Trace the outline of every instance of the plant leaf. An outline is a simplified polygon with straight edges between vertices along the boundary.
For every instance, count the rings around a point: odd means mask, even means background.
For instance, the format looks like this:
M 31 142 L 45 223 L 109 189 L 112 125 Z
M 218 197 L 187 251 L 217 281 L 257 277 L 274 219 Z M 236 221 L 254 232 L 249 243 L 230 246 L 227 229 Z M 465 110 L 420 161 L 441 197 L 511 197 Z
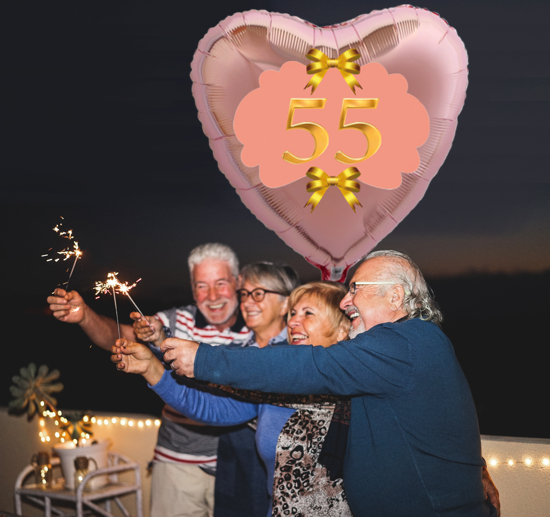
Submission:
M 44 365 L 41 365 L 38 370 L 37 376 L 38 378 L 42 378 L 46 377 L 47 374 L 49 369 L 48 366 Z
M 55 369 L 56 370 L 52 370 L 44 379 L 44 382 L 48 382 L 49 383 L 59 378 L 60 374 L 59 370 Z
M 10 386 L 10 391 L 13 397 L 21 397 L 25 392 L 26 391 L 15 386 Z
M 57 383 L 53 384 L 45 384 L 41 386 L 41 390 L 45 393 L 54 393 L 62 391 L 64 389 L 64 385 L 61 383 Z

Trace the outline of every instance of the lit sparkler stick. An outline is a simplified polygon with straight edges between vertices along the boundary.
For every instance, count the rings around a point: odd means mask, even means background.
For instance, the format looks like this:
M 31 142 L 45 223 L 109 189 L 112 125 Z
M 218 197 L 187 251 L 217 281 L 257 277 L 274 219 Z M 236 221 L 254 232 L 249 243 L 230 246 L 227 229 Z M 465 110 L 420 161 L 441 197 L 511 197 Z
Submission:
M 116 298 L 116 287 L 120 284 L 117 278 L 118 272 L 112 272 L 108 273 L 106 282 L 97 281 L 95 286 L 96 294 L 105 293 L 112 291 L 115 309 L 118 334 L 119 339 L 121 338 L 120 327 L 118 313 Z
M 133 284 L 129 286 L 127 282 L 123 283 L 117 278 L 118 273 L 114 272 L 108 274 L 108 279 L 106 283 L 96 282 L 96 294 L 105 293 L 112 289 L 114 297 L 115 295 L 115 289 L 121 294 L 126 295 L 130 300 L 143 319 L 149 327 L 155 336 L 157 340 L 160 339 L 155 330 L 146 318 L 133 299 L 128 292 L 142 279 L 139 279 Z M 117 314 L 117 325 L 118 323 L 118 312 Z M 116 309 L 116 299 L 115 301 L 115 311 Z M 120 337 L 120 329 L 119 331 L 119 339 Z
M 157 340 L 160 339 L 155 330 L 149 322 L 145 317 L 142 312 L 129 294 L 129 290 L 136 286 L 136 283 L 142 279 L 140 278 L 133 284 L 129 286 L 126 281 L 123 285 L 120 281 L 118 285 L 119 292 L 126 295 L 130 300 L 143 319 L 147 324 L 151 330 L 154 334 Z
M 69 283 L 75 268 L 77 260 L 82 257 L 82 252 L 80 249 L 77 241 L 74 241 L 72 250 L 70 247 L 68 247 L 56 253 L 65 257 L 62 259 L 65 261 L 69 259 L 72 255 L 75 257 L 69 276 L 68 280 L 65 285 L 65 290 L 68 292 Z M 52 229 L 61 237 L 65 238 L 69 240 L 73 240 L 74 238 L 72 230 L 65 231 L 61 229 L 62 223 L 60 223 Z M 52 261 L 58 262 L 61 258 L 52 259 L 54 258 L 48 258 L 47 261 Z M 41 256 L 46 257 L 49 255 L 47 254 Z

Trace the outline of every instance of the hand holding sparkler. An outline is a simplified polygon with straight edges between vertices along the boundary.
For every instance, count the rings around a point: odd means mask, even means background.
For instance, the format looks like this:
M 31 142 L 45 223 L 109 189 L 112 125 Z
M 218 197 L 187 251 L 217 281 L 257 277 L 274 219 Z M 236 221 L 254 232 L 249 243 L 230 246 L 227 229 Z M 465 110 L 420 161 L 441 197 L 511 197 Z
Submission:
M 111 361 L 116 364 L 117 369 L 129 373 L 137 373 L 142 375 L 150 385 L 154 385 L 159 382 L 163 375 L 165 369 L 162 363 L 152 352 L 147 346 L 120 338 L 111 350 Z
M 135 321 L 133 327 L 137 338 L 144 342 L 148 342 L 158 347 L 159 347 L 166 338 L 167 337 L 163 329 L 162 323 L 155 317 L 143 317 L 139 312 L 131 312 L 130 317 Z
M 64 289 L 58 288 L 47 298 L 50 310 L 52 311 L 55 318 L 61 321 L 69 323 L 81 323 L 85 316 L 87 305 L 77 291 L 67 292 Z

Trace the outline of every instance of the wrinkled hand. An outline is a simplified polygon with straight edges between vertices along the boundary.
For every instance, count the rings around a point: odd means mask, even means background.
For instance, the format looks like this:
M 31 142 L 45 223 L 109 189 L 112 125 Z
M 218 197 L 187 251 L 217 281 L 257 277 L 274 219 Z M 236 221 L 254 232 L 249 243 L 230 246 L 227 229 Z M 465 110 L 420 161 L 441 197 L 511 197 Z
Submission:
M 187 340 L 175 338 L 168 338 L 161 344 L 161 352 L 164 353 L 164 360 L 166 363 L 170 363 L 171 368 L 180 376 L 194 377 L 194 363 L 196 354 L 199 347 L 199 343 Z
M 86 304 L 78 292 L 72 291 L 68 293 L 64 290 L 60 288 L 56 288 L 53 294 L 47 298 L 50 310 L 53 312 L 54 317 L 61 321 L 71 323 L 81 323 L 85 316 L 85 313 L 87 306 Z
M 497 517 L 499 517 L 501 513 L 500 509 L 500 505 L 499 492 L 492 479 L 488 471 L 487 467 L 483 467 L 482 476 L 482 480 L 484 488 L 485 494 L 497 511 Z
M 155 317 L 147 317 L 143 318 L 139 312 L 133 312 L 129 315 L 134 321 L 133 327 L 136 337 L 142 341 L 151 343 L 159 347 L 166 338 L 162 323 Z
M 116 345 L 111 348 L 111 361 L 116 364 L 117 369 L 129 373 L 136 373 L 140 374 L 152 385 L 156 384 L 160 379 L 164 372 L 164 367 L 147 346 L 124 339 L 120 339 L 116 341 Z

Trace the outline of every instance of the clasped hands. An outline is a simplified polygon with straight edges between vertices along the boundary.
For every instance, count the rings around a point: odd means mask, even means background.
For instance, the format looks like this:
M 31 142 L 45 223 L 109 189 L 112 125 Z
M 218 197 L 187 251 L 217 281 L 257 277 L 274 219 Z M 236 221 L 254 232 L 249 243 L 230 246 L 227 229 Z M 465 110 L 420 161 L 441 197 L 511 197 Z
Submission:
M 118 339 L 112 349 L 111 361 L 115 363 L 118 370 L 130 373 L 137 373 L 142 375 L 150 385 L 155 385 L 161 378 L 164 372 L 164 366 L 161 362 L 146 345 L 141 344 L 125 339 Z M 199 343 L 192 341 L 176 338 L 168 338 L 161 343 L 160 350 L 164 355 L 164 359 L 178 375 L 190 377 L 194 377 L 194 363 Z

